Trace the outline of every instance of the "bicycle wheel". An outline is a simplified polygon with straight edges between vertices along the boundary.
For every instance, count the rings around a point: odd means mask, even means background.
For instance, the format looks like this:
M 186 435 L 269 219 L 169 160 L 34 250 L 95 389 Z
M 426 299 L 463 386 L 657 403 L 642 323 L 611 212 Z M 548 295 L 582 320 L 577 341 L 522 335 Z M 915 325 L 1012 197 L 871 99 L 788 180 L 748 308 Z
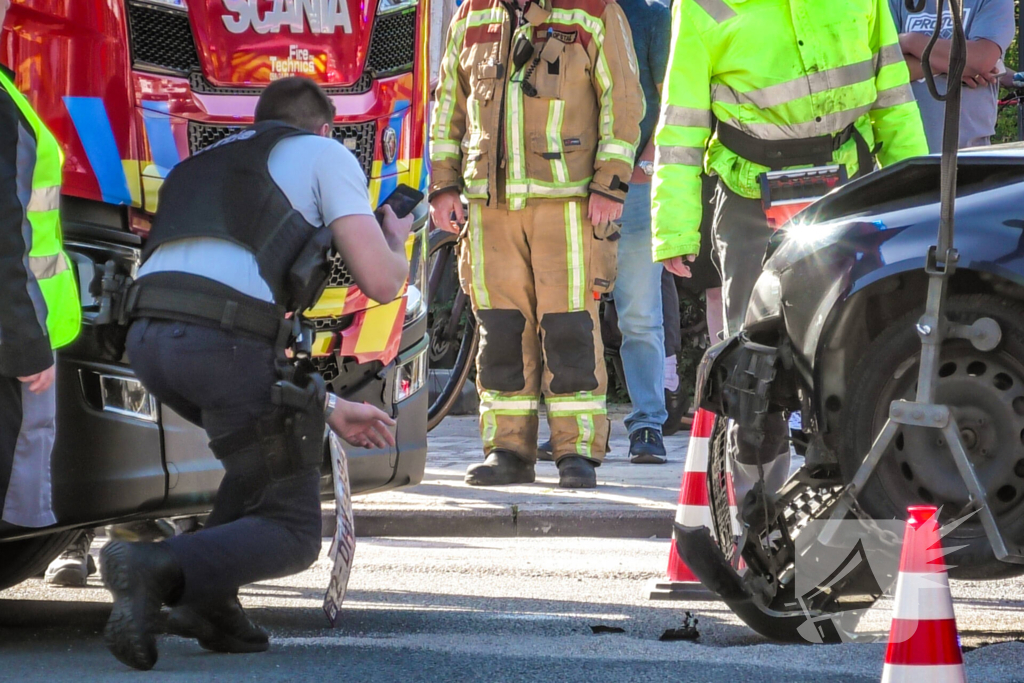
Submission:
M 457 235 L 434 229 L 429 236 L 428 277 L 429 306 L 428 311 L 428 327 L 430 335 L 428 389 L 430 404 L 428 410 L 428 431 L 436 427 L 453 408 L 472 369 L 479 336 L 476 319 L 472 312 L 469 298 L 461 289 L 458 276 Z

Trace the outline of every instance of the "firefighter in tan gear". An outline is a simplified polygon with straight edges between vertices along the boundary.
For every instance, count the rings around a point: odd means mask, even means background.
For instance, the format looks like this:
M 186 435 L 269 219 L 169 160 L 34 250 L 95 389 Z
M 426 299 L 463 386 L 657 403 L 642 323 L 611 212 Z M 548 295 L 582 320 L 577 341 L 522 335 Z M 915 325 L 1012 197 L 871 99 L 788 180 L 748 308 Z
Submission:
M 479 486 L 534 482 L 537 451 L 539 402 L 543 394 L 552 435 L 552 446 L 562 488 L 594 488 L 596 471 L 606 451 L 609 426 L 605 406 L 606 380 L 595 293 L 609 291 L 614 285 L 617 227 L 633 166 L 644 105 L 629 28 L 620 7 L 604 0 L 465 0 L 451 23 L 442 59 L 431 136 L 431 216 L 436 227 L 461 232 L 460 280 L 470 294 L 481 330 L 477 377 L 485 461 L 469 468 L 465 481 Z M 469 201 L 469 214 L 466 222 L 460 194 Z

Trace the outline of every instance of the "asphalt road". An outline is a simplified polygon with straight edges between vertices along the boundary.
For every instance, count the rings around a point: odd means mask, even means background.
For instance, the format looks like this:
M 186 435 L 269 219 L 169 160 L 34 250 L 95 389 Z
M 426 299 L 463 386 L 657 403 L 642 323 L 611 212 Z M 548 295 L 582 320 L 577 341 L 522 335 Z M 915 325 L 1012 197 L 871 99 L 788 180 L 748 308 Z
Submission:
M 109 598 L 95 577 L 86 589 L 50 589 L 36 579 L 0 594 L 0 680 L 5 681 L 283 681 L 603 681 L 802 682 L 879 680 L 885 645 L 800 646 L 771 644 L 751 632 L 718 603 L 665 603 L 646 600 L 646 582 L 661 575 L 667 559 L 667 541 L 553 538 L 359 539 L 356 562 L 340 628 L 330 631 L 319 608 L 329 569 L 325 556 L 306 573 L 245 588 L 241 599 L 254 619 L 273 633 L 270 653 L 234 656 L 206 654 L 193 642 L 173 637 L 160 638 L 160 660 L 152 673 L 131 672 L 107 654 L 100 635 L 109 610 Z M 982 584 L 954 583 L 957 614 L 971 683 L 1024 681 L 1024 580 Z M 698 642 L 658 642 L 665 629 L 680 627 L 685 609 L 698 616 L 701 636 Z M 591 626 L 622 627 L 623 633 L 594 635 Z M 885 624 L 887 614 L 881 609 L 875 620 Z

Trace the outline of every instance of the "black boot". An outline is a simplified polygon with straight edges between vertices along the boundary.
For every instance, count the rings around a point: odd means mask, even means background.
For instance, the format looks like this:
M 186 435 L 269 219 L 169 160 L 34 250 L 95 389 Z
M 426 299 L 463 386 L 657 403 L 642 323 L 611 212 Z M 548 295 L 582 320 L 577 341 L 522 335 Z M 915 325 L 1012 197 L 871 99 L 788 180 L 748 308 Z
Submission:
M 568 489 L 577 488 L 596 488 L 596 464 L 588 458 L 577 455 L 568 455 L 561 458 L 556 462 L 559 472 L 559 487 Z
M 100 564 L 103 581 L 114 598 L 113 608 L 104 632 L 104 637 L 107 647 L 118 660 L 136 669 L 149 670 L 155 665 L 158 656 L 154 634 L 161 606 L 165 603 L 175 601 L 183 588 L 183 573 L 172 552 L 165 545 L 158 543 L 111 542 L 101 550 Z
M 167 623 L 167 633 L 187 638 L 195 638 L 204 649 L 221 653 L 246 653 L 265 652 L 269 647 L 269 636 L 267 632 L 249 620 L 237 598 L 231 598 L 215 605 L 181 605 L 172 610 Z
M 472 465 L 467 470 L 465 481 L 470 486 L 494 486 L 516 484 L 531 483 L 535 482 L 535 474 L 534 465 L 523 460 L 510 451 L 502 449 L 496 449 L 489 454 L 483 463 Z

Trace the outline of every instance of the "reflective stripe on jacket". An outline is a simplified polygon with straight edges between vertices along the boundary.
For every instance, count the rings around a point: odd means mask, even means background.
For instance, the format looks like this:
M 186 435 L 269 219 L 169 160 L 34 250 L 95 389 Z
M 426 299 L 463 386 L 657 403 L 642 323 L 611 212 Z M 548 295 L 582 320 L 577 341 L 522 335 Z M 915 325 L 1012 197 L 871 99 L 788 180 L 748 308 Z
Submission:
M 81 310 L 75 274 L 70 260 L 63 250 L 59 213 L 63 153 L 56 140 L 6 73 L 0 72 L 0 224 L 0 290 L 3 300 L 0 310 L 0 375 L 9 377 L 36 374 L 53 363 L 52 350 L 72 342 L 80 330 Z
M 514 9 L 500 0 L 465 0 L 451 23 L 442 58 L 431 134 L 432 194 L 451 189 L 462 190 L 467 197 L 494 205 L 505 200 L 513 210 L 523 208 L 528 199 L 585 197 L 594 191 L 622 201 L 633 167 L 645 107 L 628 25 L 619 6 L 600 0 L 548 0 L 528 5 L 524 23 L 516 27 Z M 511 50 L 523 36 L 534 45 L 534 55 L 519 69 L 512 65 Z M 535 97 L 525 94 L 535 88 Z
M 701 169 L 717 174 L 728 187 L 744 197 L 760 197 L 759 176 L 767 169 L 737 156 L 714 138 L 708 147 L 712 117 L 763 140 L 786 140 L 835 134 L 853 123 L 872 149 L 879 145 L 877 160 L 883 166 L 928 152 L 919 111 L 909 84 L 909 73 L 898 44 L 898 37 L 886 0 L 676 0 L 673 12 L 673 40 L 656 139 L 657 151 L 653 195 L 655 259 L 699 253 L 701 213 Z M 834 162 L 845 164 L 850 178 L 858 171 L 855 141 L 851 139 L 834 153 Z

